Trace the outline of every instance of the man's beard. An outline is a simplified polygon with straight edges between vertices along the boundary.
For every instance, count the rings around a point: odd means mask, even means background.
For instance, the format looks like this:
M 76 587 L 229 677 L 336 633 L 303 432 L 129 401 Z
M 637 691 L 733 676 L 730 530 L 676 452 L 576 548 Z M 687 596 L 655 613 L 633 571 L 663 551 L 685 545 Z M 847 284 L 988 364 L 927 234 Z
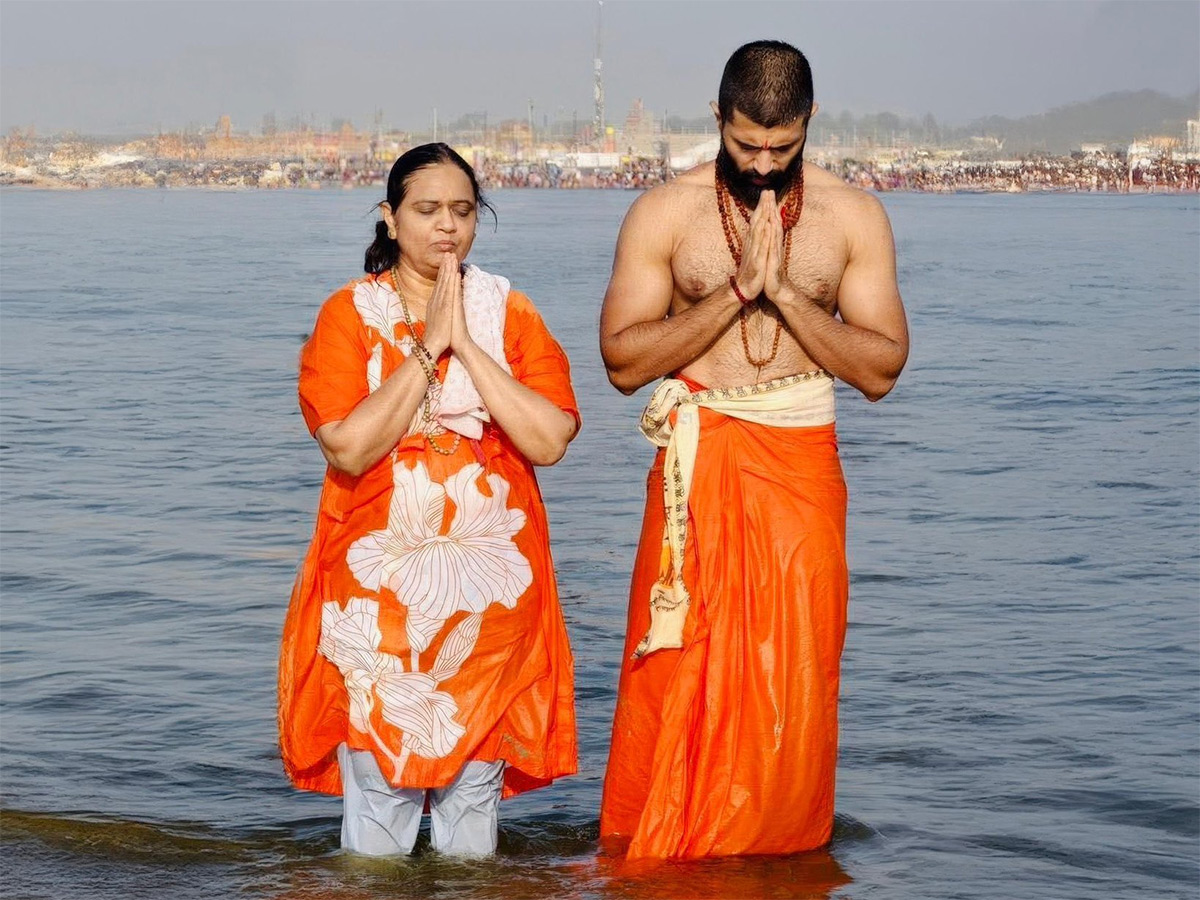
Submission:
M 752 170 L 748 172 L 740 171 L 727 151 L 723 139 L 720 144 L 716 160 L 717 171 L 733 197 L 752 210 L 757 206 L 762 191 L 769 190 L 774 191 L 777 202 L 782 202 L 785 193 L 792 183 L 803 163 L 803 142 L 798 152 L 786 169 L 761 176 L 764 183 L 754 182 L 760 176 Z

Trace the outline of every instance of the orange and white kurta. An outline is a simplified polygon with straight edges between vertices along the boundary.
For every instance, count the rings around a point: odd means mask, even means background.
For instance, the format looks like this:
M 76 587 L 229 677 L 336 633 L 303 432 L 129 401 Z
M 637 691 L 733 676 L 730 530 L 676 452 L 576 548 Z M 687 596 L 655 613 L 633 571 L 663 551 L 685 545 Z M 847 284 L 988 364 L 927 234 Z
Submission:
M 830 840 L 833 822 L 840 656 L 845 636 L 848 580 L 845 557 L 846 492 L 837 452 L 831 377 L 818 371 L 762 384 L 712 392 L 674 378 L 660 386 L 643 417 L 643 432 L 662 447 L 649 474 L 645 520 L 632 580 L 627 636 L 602 804 L 601 835 L 611 847 L 632 857 L 685 858 L 726 855 L 790 853 L 818 848 Z
M 577 770 L 572 659 L 556 587 L 546 515 L 533 468 L 484 412 L 475 439 L 464 438 L 450 456 L 435 452 L 429 439 L 448 449 L 455 437 L 422 420 L 419 409 L 406 435 L 391 453 L 358 478 L 328 467 L 311 545 L 294 588 L 284 629 L 279 670 L 279 725 L 283 761 L 290 779 L 300 788 L 340 795 L 337 745 L 373 752 L 385 777 L 396 787 L 438 787 L 450 784 L 467 760 L 505 761 L 505 797 Z M 353 281 L 326 301 L 300 359 L 299 402 L 310 433 L 325 423 L 342 420 L 410 355 L 414 343 L 386 274 Z M 578 418 L 567 358 L 526 296 L 504 286 L 492 311 L 495 351 L 518 381 Z M 438 375 L 446 382 L 447 361 L 441 361 Z

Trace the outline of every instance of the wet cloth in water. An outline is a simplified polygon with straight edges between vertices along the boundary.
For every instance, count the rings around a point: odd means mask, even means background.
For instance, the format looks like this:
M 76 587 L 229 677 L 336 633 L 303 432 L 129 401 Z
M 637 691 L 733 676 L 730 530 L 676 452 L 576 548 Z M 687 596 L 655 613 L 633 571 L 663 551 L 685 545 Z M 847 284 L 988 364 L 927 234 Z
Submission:
M 532 467 L 488 416 L 473 414 L 470 399 L 454 411 L 478 424 L 479 438 L 464 437 L 452 452 L 454 434 L 445 433 L 438 396 L 429 422 L 418 413 L 394 450 L 359 478 L 327 468 L 314 535 L 292 595 L 283 635 L 279 672 L 279 724 L 283 763 L 294 785 L 338 795 L 342 790 L 337 757 L 338 745 L 371 753 L 388 784 L 395 787 L 440 788 L 452 783 L 470 760 L 505 763 L 502 786 L 506 797 L 576 771 L 572 660 L 554 578 L 546 516 Z M 328 299 L 301 354 L 300 405 L 310 431 L 344 418 L 406 360 L 414 343 L 386 274 L 354 281 Z M 517 380 L 578 418 L 566 357 L 529 300 L 505 286 L 492 292 L 491 318 L 505 366 Z M 447 379 L 447 361 L 441 360 L 438 376 Z
M 344 811 L 341 835 L 341 848 L 356 853 L 375 856 L 403 855 L 412 852 L 427 799 L 430 807 L 432 848 L 443 853 L 464 856 L 485 856 L 495 852 L 498 838 L 498 808 L 501 797 L 504 763 L 470 760 L 450 785 L 430 791 L 417 788 L 393 788 L 384 778 L 373 755 L 365 751 L 351 751 L 344 744 L 339 747 L 338 756 L 343 785 Z
M 845 488 L 836 446 L 832 378 L 813 372 L 756 386 L 708 392 L 690 383 L 660 388 L 667 415 L 649 408 L 642 428 L 661 448 L 650 471 L 642 533 L 632 579 L 626 645 L 602 806 L 601 833 L 635 857 L 684 857 L 798 852 L 826 844 L 832 834 L 840 656 L 844 639 L 848 581 L 845 559 Z M 669 638 L 657 650 L 639 647 L 650 631 L 657 586 L 684 584 L 687 601 L 676 649 Z M 672 546 L 666 506 L 678 498 L 671 469 L 681 454 L 695 454 L 686 490 L 679 550 Z M 669 446 L 689 430 L 696 439 L 683 448 Z M 764 424 L 772 416 L 788 425 Z M 739 394 L 749 402 L 738 411 Z

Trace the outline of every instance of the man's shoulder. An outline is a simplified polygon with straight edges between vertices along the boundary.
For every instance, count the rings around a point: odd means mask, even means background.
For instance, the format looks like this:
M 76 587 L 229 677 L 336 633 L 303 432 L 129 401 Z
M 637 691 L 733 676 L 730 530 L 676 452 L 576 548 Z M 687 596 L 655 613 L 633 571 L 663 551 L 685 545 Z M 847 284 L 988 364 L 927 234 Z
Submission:
M 874 195 L 856 186 L 847 183 L 837 175 L 814 163 L 806 163 L 804 172 L 806 201 L 825 207 L 840 218 L 854 219 L 884 215 L 883 206 Z
M 672 220 L 678 217 L 682 219 L 695 213 L 696 209 L 715 197 L 712 176 L 712 163 L 696 167 L 650 189 L 637 198 L 631 209 L 637 209 L 639 213 L 651 213 Z

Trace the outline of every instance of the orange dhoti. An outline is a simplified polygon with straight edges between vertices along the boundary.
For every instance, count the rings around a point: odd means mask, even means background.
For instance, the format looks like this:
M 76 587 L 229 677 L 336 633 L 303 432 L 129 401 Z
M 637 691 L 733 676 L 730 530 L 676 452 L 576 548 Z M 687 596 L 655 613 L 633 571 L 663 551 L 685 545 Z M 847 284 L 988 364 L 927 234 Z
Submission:
M 832 381 L 826 376 L 803 386 L 810 396 L 828 397 L 827 424 L 779 428 L 699 406 L 699 434 L 686 509 L 686 540 L 679 555 L 687 599 L 679 649 L 660 649 L 633 657 L 651 623 L 650 592 L 664 577 L 664 452 L 660 450 L 648 480 L 646 513 L 632 582 L 627 636 L 602 806 L 601 835 L 615 843 L 629 842 L 627 856 L 673 858 L 744 854 L 785 854 L 817 848 L 829 842 L 833 824 L 840 656 L 845 636 L 848 578 L 845 559 L 846 494 L 832 420 Z

